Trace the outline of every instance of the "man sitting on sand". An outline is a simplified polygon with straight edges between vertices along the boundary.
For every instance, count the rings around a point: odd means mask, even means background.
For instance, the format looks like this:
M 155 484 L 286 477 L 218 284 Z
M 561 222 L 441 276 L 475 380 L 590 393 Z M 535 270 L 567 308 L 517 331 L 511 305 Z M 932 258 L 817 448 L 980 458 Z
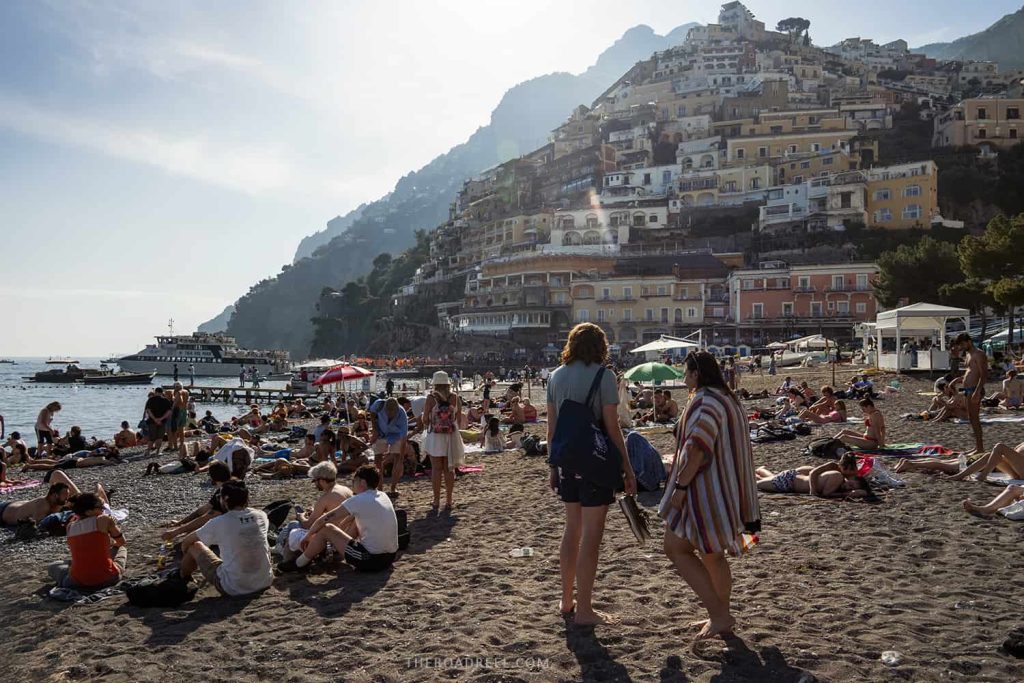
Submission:
M 1024 401 L 1024 382 L 1019 377 L 1016 368 L 1011 368 L 1006 373 L 1006 377 L 1002 382 L 1002 386 L 1001 390 L 990 397 L 985 397 L 989 400 L 995 400 L 999 401 L 999 407 L 1005 410 L 1009 410 L 1021 408 Z
M 292 557 L 301 550 L 301 543 L 308 533 L 311 526 L 326 512 L 334 509 L 353 496 L 353 491 L 348 487 L 337 482 L 337 476 L 338 470 L 332 462 L 322 462 L 314 466 L 309 472 L 309 476 L 320 495 L 311 511 L 306 511 L 298 514 L 296 523 L 291 523 L 287 538 L 287 549 L 292 552 Z
M 38 521 L 50 514 L 60 511 L 65 507 L 72 492 L 68 485 L 63 482 L 56 482 L 51 484 L 45 495 L 28 500 L 20 501 L 8 501 L 0 502 L 0 520 L 3 526 L 14 527 L 20 522 L 31 519 Z
M 48 570 L 52 580 L 60 587 L 78 590 L 98 590 L 118 583 L 125 572 L 127 557 L 124 537 L 115 520 L 105 512 L 110 503 L 102 487 L 98 485 L 95 493 L 79 493 L 72 501 L 72 510 L 74 514 L 66 530 L 67 540 L 71 555 L 70 565 L 62 562 L 51 565 Z
M 220 488 L 232 478 L 230 468 L 221 461 L 210 462 L 208 469 L 208 476 L 215 489 L 208 502 L 202 505 L 181 520 L 170 520 L 167 524 L 172 527 L 161 534 L 161 538 L 166 541 L 170 541 L 177 537 L 191 532 L 199 528 L 212 518 L 224 513 L 226 509 L 221 505 Z
M 324 550 L 328 541 L 341 553 L 349 564 L 359 571 L 379 571 L 391 566 L 398 550 L 398 522 L 390 497 L 377 489 L 380 483 L 380 476 L 376 468 L 371 465 L 364 465 L 357 470 L 353 478 L 355 495 L 325 513 L 311 525 L 302 543 L 303 553 L 293 561 L 282 562 L 277 568 L 284 572 L 295 571 L 306 567 Z
M 269 522 L 265 512 L 248 507 L 249 493 L 243 481 L 229 481 L 222 485 L 219 494 L 224 513 L 210 520 L 199 529 L 187 535 L 181 543 L 183 557 L 180 569 L 180 576 L 188 581 L 197 569 L 223 595 L 235 596 L 251 594 L 268 588 L 273 580 L 273 574 L 267 537 Z M 218 547 L 219 555 L 210 548 L 214 546 Z
M 852 498 L 869 497 L 870 488 L 863 478 L 858 475 L 858 466 L 856 454 L 846 452 L 838 462 L 829 462 L 815 467 L 807 466 L 786 470 L 776 474 L 763 467 L 759 467 L 756 471 L 758 489 L 765 492 L 806 494 L 826 498 Z
M 138 442 L 136 432 L 130 428 L 130 424 L 126 421 L 122 421 L 121 426 L 121 430 L 114 437 L 114 443 L 117 448 L 122 449 L 136 446 Z

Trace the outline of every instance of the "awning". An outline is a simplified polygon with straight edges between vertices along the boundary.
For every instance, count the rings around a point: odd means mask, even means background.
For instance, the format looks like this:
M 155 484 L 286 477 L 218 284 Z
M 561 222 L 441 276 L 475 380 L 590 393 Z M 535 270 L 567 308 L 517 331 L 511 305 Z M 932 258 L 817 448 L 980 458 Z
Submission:
M 658 339 L 631 350 L 630 353 L 656 352 L 680 348 L 700 348 L 697 343 L 667 336 L 663 336 Z

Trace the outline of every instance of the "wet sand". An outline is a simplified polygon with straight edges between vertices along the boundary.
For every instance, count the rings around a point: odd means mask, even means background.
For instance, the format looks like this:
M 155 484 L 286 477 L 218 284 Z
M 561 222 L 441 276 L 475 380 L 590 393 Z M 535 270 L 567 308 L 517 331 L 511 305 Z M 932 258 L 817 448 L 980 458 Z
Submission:
M 1020 681 L 1024 663 L 998 651 L 1008 631 L 1024 622 L 1024 577 L 1020 570 L 1024 524 L 1003 519 L 982 520 L 964 513 L 959 503 L 966 497 L 988 502 L 1001 489 L 977 482 L 951 482 L 925 474 L 905 474 L 906 488 L 885 492 L 877 505 L 762 493 L 763 534 L 755 552 L 732 562 L 738 640 L 710 643 L 695 656 L 687 624 L 705 613 L 661 552 L 659 529 L 647 547 L 638 547 L 616 506 L 610 509 L 596 592 L 596 606 L 618 617 L 618 625 L 584 629 L 570 626 L 558 615 L 558 554 L 563 507 L 548 489 L 545 461 L 514 451 L 495 456 L 471 455 L 485 470 L 459 478 L 453 512 L 432 514 L 429 478 L 406 480 L 399 506 L 409 510 L 413 543 L 388 573 L 358 575 L 341 563 L 279 578 L 258 598 L 220 598 L 209 586 L 178 610 L 137 609 L 120 596 L 93 605 L 70 606 L 41 597 L 46 587 L 45 564 L 68 556 L 64 539 L 0 544 L 0 607 L 6 655 L 0 662 L 0 679 L 140 681 L 179 680 L 526 681 L 585 680 L 744 681 Z M 119 489 L 114 507 L 128 505 L 129 576 L 154 572 L 160 521 L 181 516 L 210 496 L 201 476 L 140 477 L 144 462 L 70 472 L 83 488 L 98 480 Z M 902 392 L 877 403 L 887 417 L 890 442 L 921 441 L 963 450 L 972 446 L 969 426 L 900 421 L 897 415 L 923 409 L 931 382 L 904 379 Z M 254 506 L 287 497 L 309 508 L 315 496 L 309 481 L 267 482 L 250 478 Z M 754 447 L 756 463 L 776 470 L 811 462 L 799 454 L 810 437 Z M 985 426 L 986 444 L 1024 442 L 1022 423 Z M 878 659 L 886 649 L 901 652 L 902 664 L 889 668 Z M 662 451 L 672 450 L 671 436 L 659 433 L 650 438 Z M 640 501 L 653 512 L 660 494 L 648 492 Z M 532 546 L 533 557 L 510 558 L 510 550 Z M 39 489 L 5 495 L 4 499 L 31 497 Z

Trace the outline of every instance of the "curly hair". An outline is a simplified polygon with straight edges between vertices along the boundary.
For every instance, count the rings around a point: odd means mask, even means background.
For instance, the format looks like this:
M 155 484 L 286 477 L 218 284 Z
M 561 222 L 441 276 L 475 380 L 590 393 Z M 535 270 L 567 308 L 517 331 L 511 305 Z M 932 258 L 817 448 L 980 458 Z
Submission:
M 579 323 L 570 332 L 566 343 L 562 351 L 560 360 L 563 365 L 579 360 L 587 365 L 595 363 L 603 364 L 607 362 L 608 356 L 608 347 L 606 335 L 600 327 L 591 323 Z

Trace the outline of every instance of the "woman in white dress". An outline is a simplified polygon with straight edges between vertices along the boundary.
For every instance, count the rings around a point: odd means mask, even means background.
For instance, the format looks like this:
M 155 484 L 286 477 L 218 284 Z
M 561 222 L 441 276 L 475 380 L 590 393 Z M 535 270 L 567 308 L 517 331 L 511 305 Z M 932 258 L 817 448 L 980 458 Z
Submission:
M 426 434 L 423 440 L 423 449 L 430 458 L 434 508 L 439 507 L 442 477 L 444 481 L 446 496 L 445 509 L 451 509 L 453 502 L 453 492 L 455 480 L 455 470 L 464 463 L 465 457 L 463 441 L 458 429 L 462 407 L 460 397 L 451 390 L 451 382 L 447 373 L 443 371 L 434 372 L 432 380 L 433 389 L 426 399 L 420 419 Z

